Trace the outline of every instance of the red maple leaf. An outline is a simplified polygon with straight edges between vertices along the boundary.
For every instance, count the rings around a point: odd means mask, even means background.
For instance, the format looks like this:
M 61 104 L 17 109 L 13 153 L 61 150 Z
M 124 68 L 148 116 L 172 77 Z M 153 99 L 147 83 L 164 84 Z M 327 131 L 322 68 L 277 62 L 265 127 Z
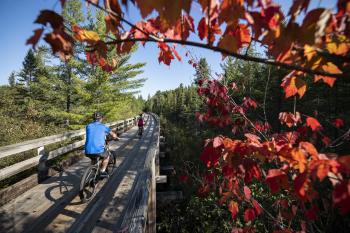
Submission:
M 209 168 L 218 164 L 219 159 L 221 155 L 220 150 L 214 148 L 212 143 L 209 143 L 204 149 L 200 157 L 200 158 L 206 165 Z
M 288 187 L 288 178 L 285 172 L 282 171 L 278 169 L 271 169 L 268 171 L 268 175 L 266 177 L 265 181 L 269 186 L 271 192 L 274 193 L 278 192 L 281 188 L 287 189 Z
M 332 123 L 335 127 L 340 128 L 343 126 L 344 126 L 344 122 L 341 118 L 337 118 L 335 119 L 334 119 Z
M 244 215 L 244 221 L 247 222 L 254 220 L 256 216 L 255 211 L 253 208 L 249 208 L 245 210 Z
M 322 126 L 318 121 L 318 120 L 312 117 L 307 117 L 306 120 L 306 125 L 310 127 L 312 130 L 313 131 L 317 131 L 322 130 Z
M 259 215 L 264 212 L 263 211 L 263 210 L 260 204 L 254 199 L 252 202 L 252 204 L 258 216 Z
M 251 191 L 248 186 L 244 186 L 244 193 L 246 200 L 250 200 L 251 198 Z

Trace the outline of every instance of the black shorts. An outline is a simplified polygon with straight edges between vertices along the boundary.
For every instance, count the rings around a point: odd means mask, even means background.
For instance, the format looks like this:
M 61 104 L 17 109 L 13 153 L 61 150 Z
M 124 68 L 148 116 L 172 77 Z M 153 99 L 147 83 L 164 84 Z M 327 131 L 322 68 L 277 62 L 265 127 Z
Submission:
M 102 152 L 104 153 L 94 154 L 85 154 L 86 156 L 93 160 L 97 158 L 97 157 L 106 158 L 110 155 L 109 154 L 107 151 Z

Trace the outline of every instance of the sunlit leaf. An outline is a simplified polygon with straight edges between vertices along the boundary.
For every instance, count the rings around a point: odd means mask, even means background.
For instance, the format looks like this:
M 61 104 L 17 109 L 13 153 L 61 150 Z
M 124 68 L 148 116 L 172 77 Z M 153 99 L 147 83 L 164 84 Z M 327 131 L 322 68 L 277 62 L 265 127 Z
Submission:
M 322 127 L 320 123 L 319 124 L 318 120 L 312 117 L 307 117 L 306 120 L 306 125 L 310 127 L 312 130 L 313 131 L 317 131 L 322 129 Z

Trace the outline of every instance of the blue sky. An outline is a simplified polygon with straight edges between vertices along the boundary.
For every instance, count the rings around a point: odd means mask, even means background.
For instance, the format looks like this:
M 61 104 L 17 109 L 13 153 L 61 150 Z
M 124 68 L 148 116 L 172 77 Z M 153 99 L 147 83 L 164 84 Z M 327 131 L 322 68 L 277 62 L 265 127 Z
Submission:
M 26 40 L 32 35 L 32 31 L 39 27 L 33 23 L 41 9 L 59 9 L 58 0 L 1 0 L 0 19 L 1 36 L 0 37 L 0 85 L 7 84 L 9 75 L 13 71 L 17 71 L 21 68 L 23 59 L 27 51 L 31 47 L 25 45 Z M 205 57 L 214 72 L 220 72 L 221 55 L 204 49 L 189 48 L 183 48 L 179 45 L 177 46 L 183 58 L 182 62 L 175 61 L 169 66 L 158 63 L 158 50 L 156 44 L 147 44 L 145 48 L 141 46 L 135 54 L 131 58 L 130 62 L 146 62 L 147 64 L 144 69 L 144 73 L 139 77 L 144 77 L 148 78 L 144 86 L 140 90 L 143 97 L 147 97 L 148 93 L 152 95 L 158 90 L 164 90 L 176 88 L 181 83 L 186 84 L 190 84 L 193 79 L 194 69 L 188 63 L 184 55 L 186 50 L 190 49 L 196 57 Z M 336 0 L 311 0 L 311 8 L 320 5 L 334 7 Z M 126 17 L 135 23 L 138 20 L 135 9 L 131 9 Z M 280 3 L 285 11 L 290 6 L 291 0 L 275 0 L 275 2 Z M 194 5 L 192 12 L 197 16 L 200 11 L 199 6 Z

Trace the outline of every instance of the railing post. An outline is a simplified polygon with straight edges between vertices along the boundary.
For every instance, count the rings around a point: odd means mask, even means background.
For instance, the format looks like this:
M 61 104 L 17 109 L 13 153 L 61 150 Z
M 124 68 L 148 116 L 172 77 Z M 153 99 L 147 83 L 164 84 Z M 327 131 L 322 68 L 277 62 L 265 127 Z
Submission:
M 44 146 L 42 146 L 38 148 L 37 151 L 38 156 L 40 156 L 39 160 L 38 169 L 38 181 L 39 183 L 46 179 L 48 175 L 48 169 L 49 171 L 47 164 L 47 155 L 45 153 Z
M 151 189 L 150 196 L 151 202 L 149 208 L 150 208 L 149 212 L 148 221 L 148 233 L 155 233 L 156 231 L 156 184 L 155 165 L 155 155 L 151 161 L 152 162 L 151 167 Z
M 160 166 L 159 162 L 160 164 L 159 157 L 159 149 L 158 147 L 155 157 L 155 172 L 156 176 L 159 176 L 160 174 Z

